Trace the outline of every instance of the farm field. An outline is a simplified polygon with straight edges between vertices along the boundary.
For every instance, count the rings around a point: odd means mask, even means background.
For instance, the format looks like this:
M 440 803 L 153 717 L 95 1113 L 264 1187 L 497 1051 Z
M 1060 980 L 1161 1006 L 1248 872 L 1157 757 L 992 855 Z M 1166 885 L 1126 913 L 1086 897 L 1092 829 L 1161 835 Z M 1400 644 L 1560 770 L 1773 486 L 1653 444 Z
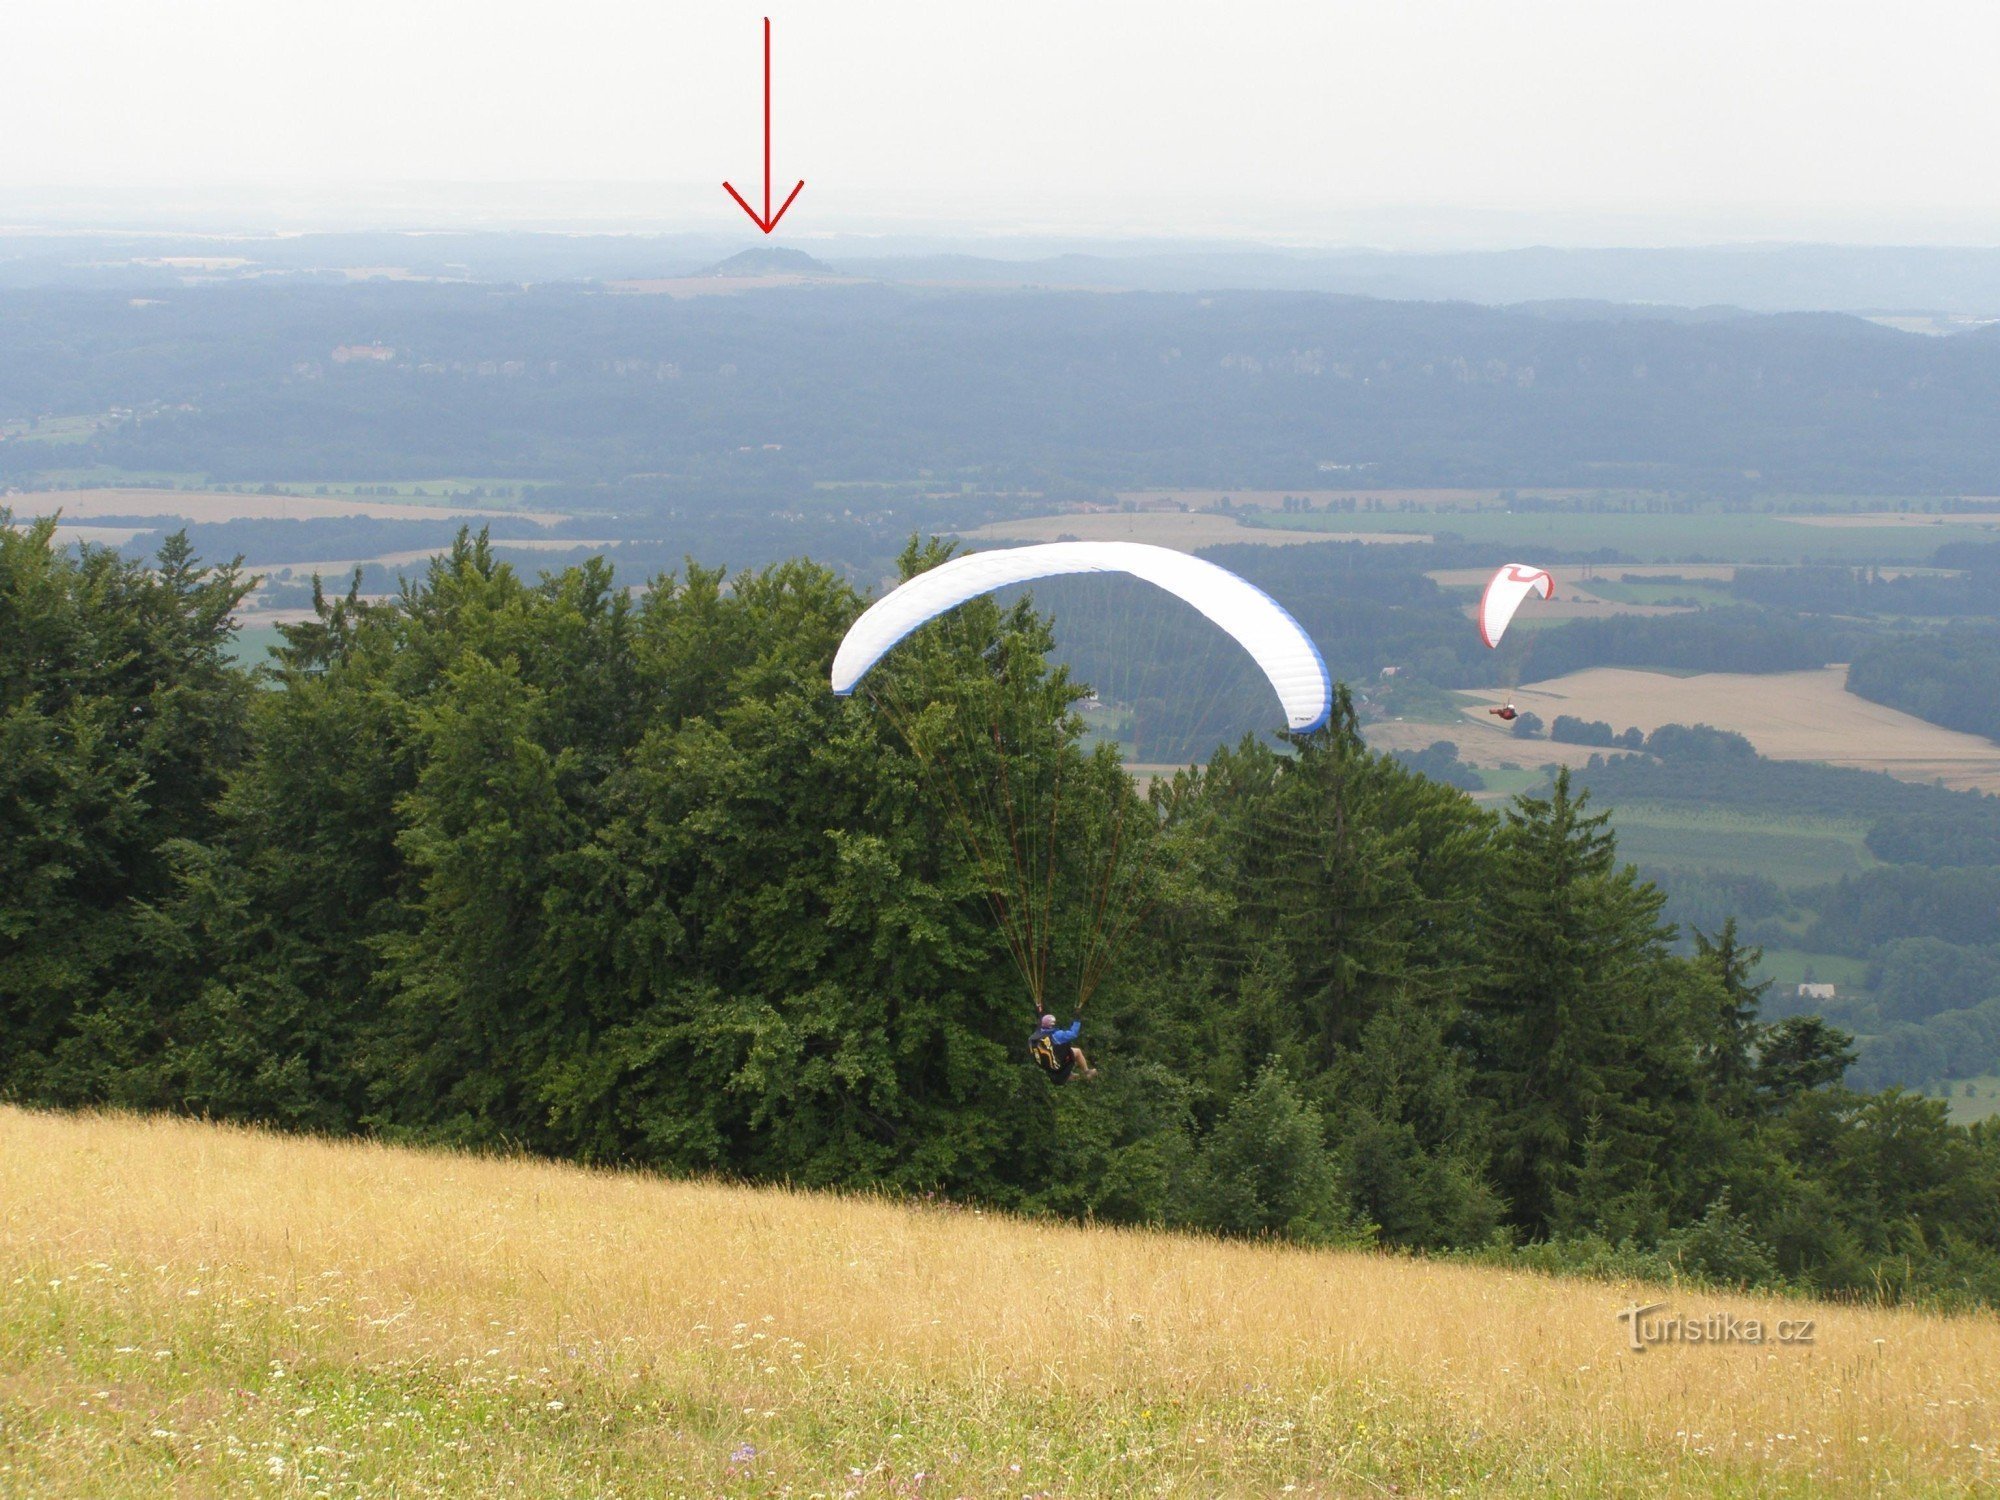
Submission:
M 1945 1099 L 1949 1104 L 1953 1120 L 1964 1125 L 2000 1116 L 2000 1075 L 1987 1075 L 1982 1077 L 1937 1084 L 1928 1092 L 1934 1097 Z
M 2000 746 L 1979 736 L 1952 731 L 1846 693 L 1844 666 L 1771 674 L 1699 674 L 1683 676 L 1621 668 L 1595 668 L 1520 687 L 1512 695 L 1517 706 L 1552 723 L 1559 713 L 1610 723 L 1617 731 L 1633 724 L 1648 732 L 1664 723 L 1703 723 L 1744 734 L 1762 754 L 1775 759 L 1806 760 L 1887 772 L 1913 782 L 1940 780 L 1954 789 L 2000 790 Z M 1465 747 L 1485 755 L 1504 743 L 1514 760 L 1539 751 L 1479 723 L 1483 708 L 1466 709 Z M 1484 704 L 1500 703 L 1509 695 L 1501 690 L 1476 690 L 1463 695 Z
M 447 501 L 390 500 L 354 497 L 116 488 L 25 492 L 5 497 L 4 503 L 18 520 L 60 512 L 67 522 L 87 522 L 98 517 L 180 517 L 192 522 L 270 519 L 323 519 L 358 516 L 373 519 L 435 520 L 443 518 L 503 515 L 548 526 L 569 518 L 561 513 Z
M 1143 502 L 1175 501 L 1195 508 L 1214 505 L 1227 498 L 1234 504 L 1280 510 L 1285 497 L 1302 498 L 1316 505 L 1351 500 L 1364 504 L 1399 507 L 1427 507 L 1433 510 L 1474 510 L 1505 507 L 1500 488 L 1446 488 L 1364 489 L 1352 487 L 1326 487 L 1314 489 L 1272 490 L 1244 489 L 1146 489 L 1117 492 L 1120 501 Z M 1580 497 L 1598 492 L 1579 489 L 1535 489 L 1532 494 L 1554 498 Z
M 475 504 L 506 507 L 513 503 L 501 492 L 532 493 L 549 481 L 500 477 L 471 478 L 449 477 L 394 481 L 275 482 L 274 488 L 285 493 L 313 498 L 348 497 L 411 500 L 427 504 L 440 500 L 457 500 Z
M 1723 585 L 1683 579 L 1671 581 L 1638 579 L 1631 580 L 1598 578 L 1579 584 L 1573 584 L 1563 591 L 1572 596 L 1585 592 L 1596 597 L 1628 605 L 1714 607 L 1734 604 L 1737 597 Z M 1555 602 L 1560 601 L 1564 593 L 1559 593 Z
M 284 643 L 278 627 L 282 617 L 300 613 L 296 611 L 282 612 L 241 613 L 236 617 L 237 629 L 230 644 L 229 653 L 238 663 L 247 667 L 263 666 L 269 662 L 268 649 Z
M 1135 541 L 1190 551 L 1217 545 L 1288 545 L 1347 540 L 1382 542 L 1421 542 L 1429 539 L 1427 534 L 1362 531 L 1346 533 L 1247 526 L 1228 516 L 1191 512 L 1077 512 L 1040 517 L 1018 518 L 992 523 L 961 533 L 967 540 L 1003 542 L 1044 542 L 1067 538 L 1086 541 Z
M 1636 511 L 1560 512 L 1481 509 L 1441 516 L 1417 511 L 1257 515 L 1245 523 L 1254 527 L 1267 523 L 1287 529 L 1394 535 L 1446 533 L 1495 548 L 1495 561 L 1537 561 L 1536 552 L 1578 552 L 1609 548 L 1638 563 L 1925 564 L 1943 542 L 1966 534 L 1942 529 L 1927 516 L 1906 525 L 1891 523 L 1862 527 L 1805 527 L 1795 523 L 1806 518 L 1764 513 L 1659 513 Z M 1595 566 L 1614 575 L 1626 565 L 1600 563 Z
M 1752 563 L 1612 563 L 1571 565 L 1557 569 L 1558 586 L 1572 583 L 1606 596 L 1620 588 L 1657 588 L 1673 592 L 1684 582 L 1689 585 L 1727 583 L 1743 572 L 1777 565 Z M 1482 588 L 1491 576 L 1493 568 L 1434 569 L 1425 575 L 1444 587 Z M 1923 566 L 1903 566 L 1877 569 L 1884 578 L 1912 576 L 1953 576 L 1958 570 Z M 1687 591 L 1698 594 L 1704 591 L 1690 587 Z
M 1464 1264 L 1031 1223 L 969 1211 L 274 1136 L 180 1120 L 49 1116 L 0 1108 L 0 1488 L 11 1494 L 780 1495 L 1601 1495 L 1989 1494 L 2000 1481 L 2000 1322 L 1638 1284 L 1561 1280 Z M 1812 1342 L 1677 1344 L 1632 1353 L 1618 1310 L 1658 1301 L 1691 1319 L 1813 1320 Z
M 1761 974 L 1781 988 L 1808 982 L 1832 983 L 1844 991 L 1864 989 L 1869 965 L 1867 960 L 1845 955 L 1824 954 L 1795 949 L 1765 947 Z
M 1735 577 L 1740 565 L 1729 563 L 1702 563 L 1668 564 L 1618 564 L 1574 565 L 1557 573 L 1559 587 L 1574 581 L 1581 586 L 1598 590 L 1629 575 L 1640 578 L 1671 577 L 1714 582 L 1727 582 Z M 1486 566 L 1432 570 L 1425 575 L 1443 587 L 1476 589 L 1483 588 L 1495 570 Z
M 1863 822 L 1626 803 L 1612 808 L 1621 859 L 1655 868 L 1709 869 L 1762 876 L 1787 889 L 1814 886 L 1869 869 L 1879 863 L 1866 847 L 1867 824 Z
M 1691 613 L 1698 605 L 1668 602 L 1668 595 L 1677 598 L 1694 590 L 1657 585 L 1660 598 L 1624 598 L 1607 591 L 1623 588 L 1620 584 L 1579 586 L 1562 579 L 1554 599 L 1534 600 L 1510 628 L 1533 629 L 1575 620 L 1605 618 L 1616 615 L 1658 617 Z M 1463 609 L 1468 619 L 1477 619 L 1478 595 L 1470 595 Z
M 1874 512 L 1837 515 L 1798 515 L 1785 518 L 1796 524 L 1843 528 L 1968 527 L 1986 531 L 2000 530 L 2000 509 L 1976 512 L 1925 513 L 1902 511 Z
M 1487 774 L 1511 765 L 1538 772 L 1551 765 L 1582 766 L 1592 754 L 1608 753 L 1596 747 L 1559 744 L 1543 739 L 1523 740 L 1463 716 L 1449 723 L 1412 718 L 1367 721 L 1360 725 L 1362 736 L 1369 748 L 1380 752 L 1421 751 L 1442 740 L 1457 745 L 1460 759 Z
M 1512 768 L 1484 768 L 1480 773 L 1486 785 L 1483 791 L 1471 794 L 1476 801 L 1490 805 L 1503 803 L 1522 793 L 1532 793 L 1547 783 L 1548 773 L 1545 767 L 1516 767 Z
M 439 547 L 396 550 L 371 556 L 328 560 L 248 561 L 245 568 L 262 573 L 308 575 L 317 572 L 329 576 L 351 572 L 356 567 L 375 565 L 393 569 L 423 562 L 450 549 Z M 519 552 L 549 554 L 564 554 L 600 551 L 622 545 L 618 539 L 577 539 L 564 537 L 498 539 L 492 543 L 492 552 L 502 557 Z M 558 556 L 550 558 L 550 565 L 560 566 L 566 558 Z

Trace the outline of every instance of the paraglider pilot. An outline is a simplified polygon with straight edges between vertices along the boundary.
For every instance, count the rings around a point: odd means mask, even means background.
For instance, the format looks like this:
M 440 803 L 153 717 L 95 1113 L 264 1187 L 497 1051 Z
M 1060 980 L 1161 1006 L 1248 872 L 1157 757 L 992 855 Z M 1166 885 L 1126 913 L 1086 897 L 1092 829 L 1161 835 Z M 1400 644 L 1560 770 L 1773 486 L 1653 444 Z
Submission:
M 1096 1076 L 1096 1072 L 1081 1049 L 1074 1045 L 1081 1031 L 1081 1018 L 1073 1019 L 1069 1027 L 1058 1029 L 1054 1015 L 1044 1014 L 1029 1041 L 1030 1055 L 1049 1072 L 1053 1081 L 1059 1084 L 1067 1081 L 1073 1070 L 1080 1070 L 1081 1076 L 1087 1079 Z

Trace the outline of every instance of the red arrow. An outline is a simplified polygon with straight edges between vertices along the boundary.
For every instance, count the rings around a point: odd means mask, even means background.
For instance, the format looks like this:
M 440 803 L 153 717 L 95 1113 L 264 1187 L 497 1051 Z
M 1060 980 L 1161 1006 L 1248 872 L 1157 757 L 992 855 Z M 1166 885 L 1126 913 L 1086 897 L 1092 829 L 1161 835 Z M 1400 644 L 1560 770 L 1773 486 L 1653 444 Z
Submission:
M 722 186 L 767 236 L 772 232 L 805 185 L 802 178 L 774 214 L 771 208 L 771 24 L 768 16 L 764 21 L 764 170 L 763 214 L 759 215 L 746 199 L 726 179 Z

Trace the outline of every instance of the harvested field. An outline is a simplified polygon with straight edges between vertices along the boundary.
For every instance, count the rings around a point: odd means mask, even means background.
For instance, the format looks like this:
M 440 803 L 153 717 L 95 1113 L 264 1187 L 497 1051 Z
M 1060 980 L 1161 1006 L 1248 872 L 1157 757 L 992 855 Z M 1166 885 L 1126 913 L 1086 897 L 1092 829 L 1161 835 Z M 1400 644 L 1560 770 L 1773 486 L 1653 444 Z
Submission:
M 1517 739 L 1502 722 L 1477 710 L 1454 722 L 1442 723 L 1414 720 L 1382 720 L 1366 722 L 1360 728 L 1370 750 L 1418 752 L 1441 740 L 1456 744 L 1462 762 L 1484 769 L 1494 769 L 1509 764 L 1529 769 L 1550 765 L 1582 766 L 1593 753 L 1607 753 L 1600 748 L 1556 743 L 1544 739 Z
M 1885 772 L 1916 783 L 1942 780 L 1949 788 L 2000 791 L 2000 746 L 1979 736 L 1953 731 L 1845 692 L 1846 667 L 1833 666 L 1813 671 L 1767 674 L 1703 674 L 1685 677 L 1623 668 L 1596 668 L 1521 687 L 1512 694 L 1517 706 L 1552 722 L 1559 713 L 1611 724 L 1616 731 L 1634 724 L 1648 732 L 1664 723 L 1703 723 L 1744 734 L 1762 754 L 1777 759 L 1804 760 Z M 1524 756 L 1523 742 L 1504 736 L 1516 760 L 1541 755 L 1542 741 Z M 1502 702 L 1509 695 L 1500 689 L 1467 694 L 1487 705 Z M 1466 711 L 1466 723 L 1478 730 L 1480 718 L 1496 724 L 1480 707 Z M 1486 744 L 1468 730 L 1463 736 L 1464 751 Z M 1461 739 L 1457 728 L 1437 738 Z
M 1089 512 L 1016 519 L 992 524 L 962 533 L 968 541 L 1046 542 L 1066 538 L 1088 541 L 1136 541 L 1188 551 L 1219 545 L 1236 544 L 1278 546 L 1344 541 L 1379 543 L 1424 542 L 1430 537 L 1412 533 L 1374 533 L 1290 530 L 1243 526 L 1228 516 L 1209 513 L 1157 512 Z

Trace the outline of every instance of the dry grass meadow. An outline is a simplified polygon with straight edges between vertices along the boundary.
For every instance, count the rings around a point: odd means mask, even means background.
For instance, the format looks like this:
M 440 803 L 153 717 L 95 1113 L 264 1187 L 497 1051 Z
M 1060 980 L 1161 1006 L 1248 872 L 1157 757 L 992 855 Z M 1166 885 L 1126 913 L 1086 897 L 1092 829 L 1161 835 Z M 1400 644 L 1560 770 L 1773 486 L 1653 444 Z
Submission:
M 1812 761 L 1886 772 L 1911 781 L 1942 780 L 1948 787 L 2000 791 L 2000 746 L 1982 737 L 1950 730 L 1845 692 L 1846 667 L 1834 666 L 1791 673 L 1674 675 L 1623 668 L 1595 668 L 1520 687 L 1510 694 L 1518 707 L 1552 722 L 1559 713 L 1611 724 L 1616 731 L 1634 724 L 1648 732 L 1664 723 L 1704 723 L 1743 734 L 1768 758 Z M 1459 740 L 1467 752 L 1523 761 L 1550 759 L 1546 741 L 1523 742 L 1498 729 L 1482 707 L 1467 709 L 1465 722 L 1432 737 Z M 1502 689 L 1467 693 L 1485 705 L 1511 696 Z
M 5 1495 L 1148 1496 L 2000 1494 L 2000 1321 L 1947 1316 L 1541 1277 L 1478 1267 L 1023 1222 L 974 1212 L 282 1137 L 186 1122 L 0 1112 L 0 1487 Z M 1658 1300 L 1682 1314 L 1814 1320 L 1812 1343 L 1672 1345 L 1631 1353 L 1616 1310 Z

